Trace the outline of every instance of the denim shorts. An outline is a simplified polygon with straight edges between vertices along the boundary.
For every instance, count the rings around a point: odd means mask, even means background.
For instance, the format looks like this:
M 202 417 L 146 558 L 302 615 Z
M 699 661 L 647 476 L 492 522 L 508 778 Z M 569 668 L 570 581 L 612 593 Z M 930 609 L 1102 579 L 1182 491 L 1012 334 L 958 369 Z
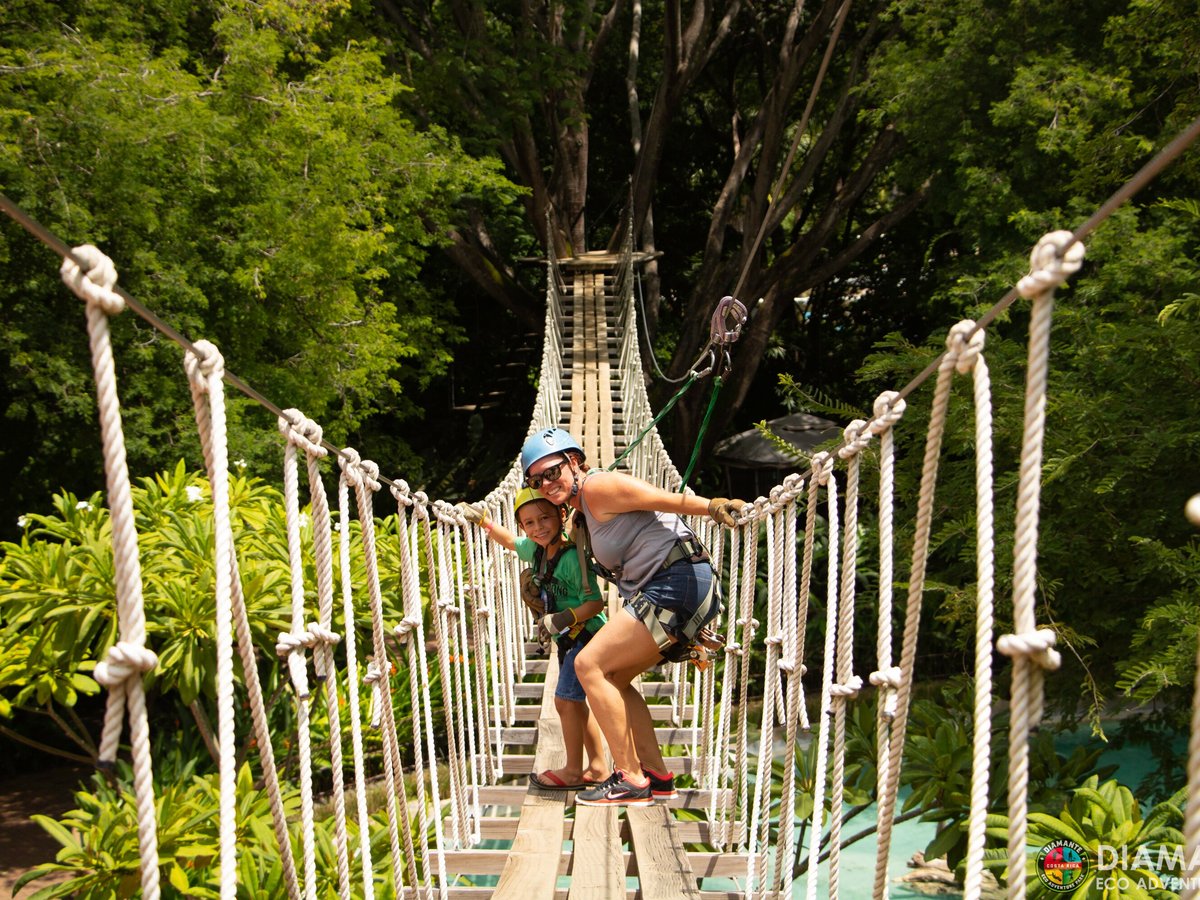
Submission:
M 642 617 L 636 607 L 643 598 L 655 607 L 674 612 L 680 626 L 687 622 L 697 610 L 708 595 L 711 588 L 719 594 L 719 584 L 714 584 L 714 574 L 711 564 L 707 561 L 680 560 L 667 568 L 660 571 L 624 604 L 624 611 L 640 621 Z M 709 618 L 700 626 L 707 624 L 719 615 L 721 607 L 719 601 L 713 605 Z
M 574 702 L 582 702 L 586 701 L 586 695 L 578 678 L 575 671 L 575 659 L 584 645 L 576 643 L 566 653 L 560 665 L 559 675 L 555 693 L 556 698 Z

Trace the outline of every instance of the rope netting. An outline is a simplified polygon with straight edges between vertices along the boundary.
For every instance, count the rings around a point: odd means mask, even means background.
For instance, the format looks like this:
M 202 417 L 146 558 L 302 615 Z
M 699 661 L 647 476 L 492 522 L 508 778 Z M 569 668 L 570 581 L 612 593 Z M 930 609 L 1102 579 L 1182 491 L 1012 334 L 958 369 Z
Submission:
M 1080 264 L 1084 248 L 1070 232 L 1054 232 L 1038 243 L 1018 291 L 1033 304 L 1016 518 L 1013 633 L 994 641 L 991 397 L 982 326 L 967 320 L 952 327 L 935 372 L 897 660 L 893 631 L 895 459 L 909 390 L 881 393 L 871 419 L 851 422 L 836 453 L 824 453 L 745 508 L 734 528 L 692 522 L 725 582 L 724 646 L 706 669 L 671 663 L 660 674 L 680 687 L 671 702 L 673 723 L 692 729 L 693 776 L 706 795 L 712 845 L 746 858 L 741 890 L 748 896 L 790 897 L 797 856 L 808 855 L 806 897 L 815 898 L 823 862 L 832 899 L 840 892 L 849 716 L 869 693 L 875 700 L 878 830 L 873 897 L 889 895 L 888 861 L 909 712 L 942 445 L 956 374 L 972 377 L 967 411 L 974 417 L 977 538 L 974 739 L 965 897 L 978 898 L 982 883 L 992 721 L 991 648 L 1013 657 L 1008 787 L 1010 895 L 1024 897 L 1029 737 L 1042 715 L 1043 673 L 1058 666 L 1054 631 L 1038 627 L 1034 609 L 1040 476 L 1053 292 Z M 237 895 L 234 790 L 233 647 L 240 653 L 250 713 L 289 898 L 318 896 L 312 769 L 326 753 L 333 774 L 332 817 L 339 896 L 373 897 L 383 869 L 395 892 L 445 897 L 453 879 L 445 854 L 481 843 L 481 790 L 505 777 L 505 730 L 517 721 L 516 685 L 530 670 L 525 652 L 536 631 L 518 596 L 519 562 L 450 504 L 380 475 L 379 466 L 348 447 L 331 454 L 318 425 L 296 410 L 281 410 L 279 424 L 291 591 L 290 630 L 279 635 L 277 649 L 292 686 L 302 812 L 295 838 L 284 812 L 230 523 L 223 363 L 218 349 L 204 341 L 189 346 L 185 364 L 213 498 L 221 804 L 220 827 L 221 897 Z M 100 759 L 115 759 L 123 715 L 128 712 L 138 815 L 143 897 L 159 897 L 154 801 L 143 676 L 157 665 L 146 638 L 138 558 L 108 322 L 123 307 L 112 262 L 93 246 L 67 253 L 62 277 L 87 305 L 112 520 L 120 638 L 96 673 L 109 692 Z M 673 491 L 683 482 L 653 427 L 639 350 L 631 228 L 613 282 L 618 342 L 614 379 L 623 399 L 629 472 Z M 530 432 L 562 422 L 565 298 L 558 261 L 549 261 L 543 354 Z M 386 859 L 373 859 L 364 736 L 371 729 L 379 733 L 386 819 Z M 522 477 L 517 460 L 484 502 L 492 519 L 515 531 L 512 503 Z M 853 652 L 856 621 L 877 621 L 875 668 L 864 677 Z M 799 818 L 797 758 L 815 743 L 811 812 Z M 381 584 L 381 539 L 398 562 L 399 601 L 385 605 Z M 409 691 L 411 741 L 401 747 L 393 699 L 400 674 Z M 880 586 L 869 617 L 857 592 L 857 566 L 875 564 Z M 395 507 L 395 528 L 377 534 L 375 498 L 387 482 Z M 328 748 L 313 747 L 309 725 L 316 704 L 322 704 L 331 722 Z M 824 607 L 824 646 L 805 647 L 813 604 Z M 859 547 L 863 503 L 877 515 L 877 546 Z M 826 555 L 825 598 L 811 598 L 817 552 Z M 1194 858 L 1200 815 L 1189 801 L 1186 851 Z M 322 480 L 337 458 L 336 522 Z M 354 622 L 370 617 L 370 646 L 357 647 Z M 863 473 L 864 451 L 877 439 L 877 473 Z M 782 760 L 779 807 L 773 804 L 774 771 Z M 349 718 L 350 754 L 342 745 L 342 716 Z M 1194 728 L 1190 772 L 1200 768 Z M 351 569 L 351 553 L 362 554 L 362 572 Z M 796 841 L 802 824 L 808 847 Z

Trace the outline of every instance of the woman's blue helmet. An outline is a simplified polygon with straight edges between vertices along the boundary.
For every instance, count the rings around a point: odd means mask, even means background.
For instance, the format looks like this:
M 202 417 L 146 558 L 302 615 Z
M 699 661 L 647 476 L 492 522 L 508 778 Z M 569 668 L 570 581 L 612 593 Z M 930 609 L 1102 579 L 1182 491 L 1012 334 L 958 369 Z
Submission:
M 520 457 L 522 474 L 526 474 L 532 464 L 545 457 L 554 454 L 564 454 L 569 451 L 575 451 L 583 461 L 585 453 L 568 431 L 557 427 L 538 430 L 526 440 L 522 448 Z

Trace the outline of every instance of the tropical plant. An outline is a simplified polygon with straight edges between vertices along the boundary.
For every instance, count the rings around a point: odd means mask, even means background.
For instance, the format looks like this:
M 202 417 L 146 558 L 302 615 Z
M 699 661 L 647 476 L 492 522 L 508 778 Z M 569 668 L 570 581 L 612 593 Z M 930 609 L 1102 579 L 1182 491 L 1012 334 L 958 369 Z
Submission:
M 77 760 L 93 760 L 96 748 L 79 704 L 99 692 L 90 672 L 117 638 L 109 516 L 98 494 L 83 502 L 66 492 L 55 498 L 56 515 L 27 515 L 21 542 L 0 545 L 4 555 L 0 573 L 0 718 L 0 733 Z M 200 736 L 211 735 L 216 703 L 212 510 L 207 481 L 179 464 L 174 470 L 140 482 L 132 491 L 138 527 L 148 645 L 159 655 L 158 666 L 145 681 L 155 715 L 175 732 L 182 717 L 194 719 Z M 255 478 L 232 477 L 230 503 L 243 592 L 257 656 L 266 662 L 258 668 L 265 695 L 278 701 L 287 682 L 274 650 L 277 634 L 290 628 L 290 576 L 282 500 L 276 489 Z M 380 522 L 381 580 L 387 616 L 394 616 L 399 568 L 387 557 L 389 523 Z M 269 709 L 271 731 L 282 741 L 294 727 L 292 703 L 275 703 Z M 69 746 L 51 745 L 27 737 L 31 718 L 52 721 Z M 322 704 L 314 705 L 313 739 L 326 740 L 329 723 Z M 407 722 L 408 691 L 396 690 L 397 720 Z M 352 574 L 363 575 L 361 545 L 352 539 Z M 304 553 L 305 584 L 316 583 L 310 549 Z M 353 625 L 361 630 L 360 646 L 369 646 L 368 620 L 364 617 Z M 248 742 L 248 721 L 242 720 L 239 734 Z M 305 528 L 305 546 L 311 549 L 311 536 Z
M 1182 870 L 1184 836 L 1181 831 L 1187 788 L 1180 789 L 1167 801 L 1157 804 L 1143 817 L 1141 806 L 1129 788 L 1112 779 L 1101 784 L 1098 776 L 1092 776 L 1072 792 L 1072 797 L 1057 815 L 1032 811 L 1028 818 L 1027 845 L 1038 850 L 1057 840 L 1069 841 L 1083 848 L 1089 859 L 1090 867 L 1071 895 L 1086 900 L 1129 898 L 1144 900 L 1177 896 L 1164 884 Z M 1062 895 L 1043 884 L 1037 869 L 1037 854 L 1027 855 L 1024 873 L 1030 900 Z M 1007 838 L 1009 819 L 1002 815 L 989 816 L 989 835 L 1004 842 Z M 1003 871 L 1007 863 L 1005 850 L 989 851 L 989 867 Z

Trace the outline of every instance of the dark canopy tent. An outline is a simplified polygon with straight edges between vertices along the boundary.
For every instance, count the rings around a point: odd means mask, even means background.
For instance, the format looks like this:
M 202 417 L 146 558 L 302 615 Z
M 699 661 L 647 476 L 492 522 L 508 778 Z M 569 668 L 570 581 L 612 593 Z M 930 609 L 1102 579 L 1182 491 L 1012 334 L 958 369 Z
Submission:
M 842 436 L 842 427 L 833 421 L 805 413 L 793 413 L 766 422 L 769 430 L 795 448 L 795 454 L 785 453 L 755 428 L 725 438 L 715 446 L 712 459 L 724 467 L 726 488 L 729 495 L 753 499 L 780 482 L 790 473 L 807 469 L 807 460 L 818 447 Z

